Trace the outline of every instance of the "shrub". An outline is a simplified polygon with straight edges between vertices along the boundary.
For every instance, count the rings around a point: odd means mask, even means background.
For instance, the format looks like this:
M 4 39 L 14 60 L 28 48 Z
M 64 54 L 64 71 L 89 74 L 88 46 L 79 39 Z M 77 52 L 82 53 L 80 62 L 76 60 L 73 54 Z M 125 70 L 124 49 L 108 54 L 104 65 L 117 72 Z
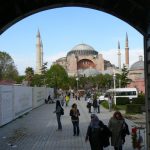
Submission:
M 127 104 L 126 107 L 126 113 L 132 113 L 130 114 L 134 113 L 132 114 L 138 113 L 142 113 L 141 106 L 141 104 Z
M 123 105 L 130 104 L 130 99 L 126 97 L 117 97 L 116 100 L 116 105 Z
M 101 102 L 101 104 L 104 108 L 109 109 L 108 101 L 104 100 Z M 113 103 L 112 108 L 115 109 L 116 105 L 114 104 Z
M 104 108 L 108 109 L 109 108 L 108 103 L 106 100 L 103 100 L 101 104 Z
M 132 103 L 135 104 L 143 104 L 144 106 L 145 102 L 145 95 L 141 94 L 139 94 L 137 98 L 132 99 Z

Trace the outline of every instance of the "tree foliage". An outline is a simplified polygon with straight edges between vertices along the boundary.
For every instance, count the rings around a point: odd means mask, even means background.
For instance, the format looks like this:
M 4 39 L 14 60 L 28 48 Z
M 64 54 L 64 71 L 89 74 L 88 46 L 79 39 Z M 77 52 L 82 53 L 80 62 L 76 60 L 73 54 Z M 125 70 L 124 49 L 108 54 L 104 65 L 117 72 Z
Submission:
M 15 80 L 17 78 L 18 74 L 17 68 L 16 67 L 12 58 L 8 53 L 4 52 L 1 52 L 0 50 L 0 80 Z
M 119 81 L 120 79 L 121 84 L 122 89 L 123 88 L 127 86 L 132 80 L 128 78 L 128 75 L 129 71 L 125 65 L 123 65 L 122 72 L 122 73 L 117 75 L 117 80 Z
M 32 80 L 34 76 L 34 71 L 32 67 L 27 67 L 25 71 L 26 76 L 25 74 L 25 80 L 28 81 L 28 85 L 31 85 L 32 84 Z
M 48 86 L 58 88 L 64 89 L 68 89 L 69 88 L 68 75 L 64 68 L 61 66 L 57 64 L 53 64 L 55 65 L 52 65 L 50 69 L 47 71 L 46 76 L 46 81 L 45 81 Z

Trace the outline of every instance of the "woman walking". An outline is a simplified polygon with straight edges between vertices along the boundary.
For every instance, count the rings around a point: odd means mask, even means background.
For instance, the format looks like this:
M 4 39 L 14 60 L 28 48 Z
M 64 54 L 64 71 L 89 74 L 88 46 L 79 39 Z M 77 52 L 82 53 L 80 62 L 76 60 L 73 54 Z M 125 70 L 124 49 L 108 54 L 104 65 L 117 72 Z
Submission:
M 56 113 L 57 121 L 58 125 L 58 129 L 56 129 L 61 131 L 62 130 L 61 117 L 62 112 L 63 108 L 62 108 L 59 100 L 57 100 L 56 103 L 56 110 L 53 112 Z
M 77 105 L 75 102 L 72 106 L 71 111 L 70 109 L 70 114 L 73 126 L 73 134 L 74 132 L 73 136 L 75 136 L 75 135 L 79 136 L 80 131 L 79 126 L 79 119 L 80 113 L 77 107 Z
M 92 114 L 91 117 L 91 121 L 89 126 L 88 127 L 86 136 L 85 141 L 88 141 L 89 140 L 91 148 L 91 150 L 103 150 L 103 147 L 105 147 L 109 146 L 109 142 L 110 132 L 107 126 L 103 124 L 103 122 L 99 120 L 97 116 L 94 114 Z
M 126 124 L 127 125 L 125 122 L 125 121 L 122 115 L 119 111 L 117 111 L 112 115 L 114 116 L 110 118 L 108 126 L 111 132 L 112 132 L 111 141 L 111 145 L 114 146 L 114 150 L 122 150 L 122 147 L 125 141 L 125 135 L 123 138 L 122 133 L 123 126 Z M 124 134 L 129 134 L 129 131 L 128 131 Z

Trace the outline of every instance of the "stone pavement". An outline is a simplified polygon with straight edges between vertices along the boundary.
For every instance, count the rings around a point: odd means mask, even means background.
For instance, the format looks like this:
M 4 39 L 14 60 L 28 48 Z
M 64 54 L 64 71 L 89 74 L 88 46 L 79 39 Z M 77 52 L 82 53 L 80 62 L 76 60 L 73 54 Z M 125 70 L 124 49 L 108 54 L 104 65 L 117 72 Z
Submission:
M 82 99 L 79 101 L 71 100 L 69 106 L 67 107 L 64 106 L 65 112 L 64 116 L 62 116 L 62 122 L 63 130 L 61 131 L 56 131 L 57 127 L 56 116 L 53 112 L 55 108 L 55 104 L 45 104 L 40 107 L 33 110 L 27 114 L 4 126 L 0 128 L 0 150 L 13 150 L 11 149 L 18 150 L 90 150 L 90 147 L 89 142 L 85 142 L 85 137 L 87 128 L 90 121 L 90 115 L 87 110 L 86 106 L 86 102 Z M 80 111 L 81 116 L 80 117 L 80 136 L 73 136 L 73 129 L 71 121 L 69 114 L 70 109 L 73 102 L 76 102 Z M 113 112 L 109 112 L 105 109 L 101 107 L 101 113 L 99 114 L 98 115 L 101 120 L 106 124 L 108 124 L 108 119 L 112 116 Z M 126 141 L 124 145 L 124 150 L 132 150 L 132 143 L 131 136 L 127 136 Z M 126 120 L 131 130 L 131 126 L 135 124 L 130 120 Z M 110 150 L 114 149 L 110 146 L 104 149 L 108 150 Z M 143 137 L 144 136 L 144 132 L 142 132 Z

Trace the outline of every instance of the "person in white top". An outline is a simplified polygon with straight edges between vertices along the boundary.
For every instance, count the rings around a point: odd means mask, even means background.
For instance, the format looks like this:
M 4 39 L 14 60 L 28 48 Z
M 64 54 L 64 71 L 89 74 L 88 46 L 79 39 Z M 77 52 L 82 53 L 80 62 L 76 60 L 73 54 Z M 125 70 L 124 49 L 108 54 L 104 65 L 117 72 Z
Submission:
M 87 101 L 87 108 L 89 109 L 89 113 L 91 113 L 91 107 L 93 102 L 90 97 L 89 97 Z
M 111 112 L 112 110 L 112 104 L 113 100 L 111 94 L 108 98 L 109 111 Z

